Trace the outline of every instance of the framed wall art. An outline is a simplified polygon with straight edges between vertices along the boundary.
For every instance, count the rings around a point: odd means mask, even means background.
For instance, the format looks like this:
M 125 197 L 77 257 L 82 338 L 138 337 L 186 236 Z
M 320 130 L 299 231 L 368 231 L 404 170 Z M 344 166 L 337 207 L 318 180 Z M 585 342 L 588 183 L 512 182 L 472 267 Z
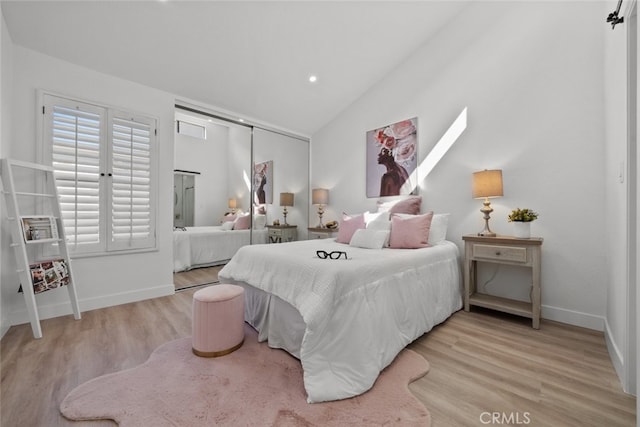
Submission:
M 366 193 L 368 198 L 417 194 L 417 117 L 415 117 L 366 132 Z
M 267 161 L 260 163 L 255 163 L 253 180 L 254 186 L 254 204 L 260 206 L 273 203 L 273 161 Z

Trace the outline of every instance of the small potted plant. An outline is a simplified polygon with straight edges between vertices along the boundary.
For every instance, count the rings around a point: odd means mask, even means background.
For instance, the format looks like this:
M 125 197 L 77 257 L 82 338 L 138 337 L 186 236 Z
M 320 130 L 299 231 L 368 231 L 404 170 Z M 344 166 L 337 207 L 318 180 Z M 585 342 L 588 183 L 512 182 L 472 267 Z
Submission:
M 530 238 L 531 233 L 530 230 L 530 223 L 537 219 L 539 215 L 538 213 L 532 210 L 527 208 L 523 209 L 518 208 L 513 210 L 508 216 L 508 221 L 514 223 L 514 236 L 521 238 Z

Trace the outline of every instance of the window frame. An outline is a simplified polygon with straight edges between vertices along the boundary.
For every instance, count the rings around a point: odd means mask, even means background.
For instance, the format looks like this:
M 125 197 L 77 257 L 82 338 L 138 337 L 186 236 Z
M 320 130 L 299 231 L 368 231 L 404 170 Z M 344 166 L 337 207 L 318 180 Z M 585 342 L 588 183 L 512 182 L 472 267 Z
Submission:
M 39 146 L 39 162 L 46 165 L 52 165 L 53 146 L 50 139 L 52 126 L 48 120 L 51 113 L 46 109 L 53 105 L 78 106 L 102 112 L 100 127 L 100 149 L 99 160 L 101 176 L 99 182 L 99 243 L 82 245 L 67 244 L 71 255 L 75 257 L 86 257 L 158 251 L 158 226 L 159 174 L 159 156 L 158 119 L 148 114 L 137 113 L 121 107 L 117 107 L 43 90 L 38 90 L 38 114 L 39 122 L 37 139 Z M 114 220 L 111 198 L 113 189 L 110 173 L 113 169 L 113 134 L 114 118 L 121 120 L 130 120 L 147 125 L 150 129 L 149 136 L 149 235 L 144 239 L 134 239 L 127 242 L 112 240 L 112 228 Z

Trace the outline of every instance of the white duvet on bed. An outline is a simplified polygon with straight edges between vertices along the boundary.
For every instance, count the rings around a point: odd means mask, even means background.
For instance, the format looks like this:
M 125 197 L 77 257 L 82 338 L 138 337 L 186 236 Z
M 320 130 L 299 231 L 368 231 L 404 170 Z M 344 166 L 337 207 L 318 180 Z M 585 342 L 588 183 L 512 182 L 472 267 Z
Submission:
M 372 387 L 380 371 L 389 364 L 405 346 L 462 307 L 457 245 L 446 241 L 433 247 L 418 249 L 387 249 L 377 250 L 357 248 L 337 243 L 332 238 L 271 245 L 255 245 L 242 247 L 219 274 L 221 281 L 243 282 L 277 296 L 297 309 L 306 325 L 299 353 L 304 372 L 304 381 L 309 403 L 346 398 L 360 394 Z M 347 252 L 349 260 L 317 259 L 316 250 L 334 251 L 339 250 Z
M 250 230 L 224 230 L 219 226 L 201 226 L 199 227 L 188 227 L 184 230 L 173 230 L 174 240 L 173 246 L 174 254 L 174 272 L 184 271 L 193 268 L 223 263 L 232 257 L 240 247 L 250 244 Z M 256 243 L 264 243 L 266 236 L 266 230 L 253 230 L 253 238 Z

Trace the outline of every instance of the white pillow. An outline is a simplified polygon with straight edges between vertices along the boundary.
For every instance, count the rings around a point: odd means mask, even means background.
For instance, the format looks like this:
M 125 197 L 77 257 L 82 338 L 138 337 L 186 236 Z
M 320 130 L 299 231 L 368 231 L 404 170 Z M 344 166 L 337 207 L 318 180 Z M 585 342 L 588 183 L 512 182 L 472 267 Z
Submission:
M 448 226 L 449 212 L 444 214 L 434 214 L 431 223 L 429 235 L 428 240 L 428 244 L 432 246 L 442 242 L 446 239 L 447 230 Z
M 221 224 L 221 229 L 226 231 L 231 230 L 233 229 L 235 222 L 233 221 L 226 221 Z
M 366 226 L 367 229 L 376 230 L 381 230 L 387 232 L 387 239 L 384 244 L 385 248 L 389 246 L 389 239 L 391 227 L 390 214 L 389 212 L 381 212 L 377 213 L 365 212 L 364 214 Z
M 389 231 L 370 229 L 359 229 L 354 232 L 349 244 L 351 246 L 369 249 L 382 249 L 382 248 L 388 240 L 389 236 Z
M 390 212 L 370 212 L 368 211 L 364 213 L 366 228 L 370 228 L 381 229 L 387 229 L 387 224 L 390 228 Z

